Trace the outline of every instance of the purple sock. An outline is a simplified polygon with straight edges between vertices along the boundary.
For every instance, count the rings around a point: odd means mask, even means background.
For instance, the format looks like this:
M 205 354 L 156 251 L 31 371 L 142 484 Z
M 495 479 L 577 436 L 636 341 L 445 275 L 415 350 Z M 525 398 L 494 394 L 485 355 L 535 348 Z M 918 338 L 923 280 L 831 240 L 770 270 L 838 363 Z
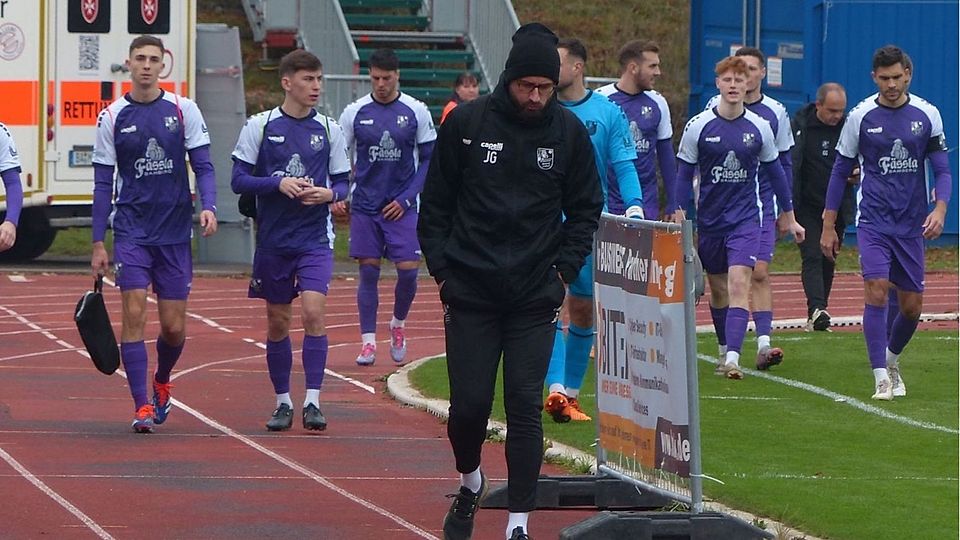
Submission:
M 290 338 L 288 336 L 279 341 L 273 341 L 267 340 L 267 345 L 266 354 L 269 374 L 276 394 L 288 393 L 290 386 L 290 376 L 292 368 L 292 351 Z
M 755 311 L 752 313 L 756 328 L 756 334 L 759 336 L 769 336 L 771 333 L 773 316 L 772 311 Z
M 728 351 L 740 353 L 746 330 L 749 317 L 749 313 L 746 309 L 730 307 L 726 317 L 726 327 L 725 329 L 727 340 Z
M 919 319 L 911 319 L 899 313 L 892 324 L 888 345 L 889 350 L 895 354 L 900 354 L 913 335 L 919 323 Z
M 126 373 L 130 391 L 135 403 L 135 410 L 148 403 L 147 394 L 147 352 L 143 340 L 135 342 L 125 342 L 120 345 L 122 362 Z
M 404 270 L 397 269 L 398 280 L 395 289 L 394 317 L 399 320 L 405 320 L 412 304 L 417 290 L 417 284 L 418 268 Z
M 380 273 L 380 267 L 376 265 L 361 264 L 359 268 L 360 281 L 358 286 L 357 295 L 357 300 L 359 315 L 361 333 L 374 333 L 376 330 L 376 323 L 378 304 L 379 300 L 377 287 Z
M 185 340 L 176 346 L 172 346 L 166 343 L 159 335 L 156 344 L 156 348 L 158 355 L 158 363 L 157 370 L 155 374 L 155 381 L 162 384 L 168 383 L 170 379 L 170 375 L 180 356 L 184 347 Z
M 307 389 L 320 389 L 322 385 L 324 376 L 324 371 L 327 359 L 328 345 L 328 339 L 327 335 L 317 336 L 305 335 L 303 342 L 302 357 Z
M 863 330 L 869 359 L 872 369 L 886 368 L 886 360 L 885 351 L 887 343 L 886 332 L 886 320 L 887 310 L 886 306 L 875 306 L 867 304 L 864 309 L 863 322 Z
M 891 286 L 888 297 L 887 319 L 886 323 L 887 339 L 890 340 L 893 328 L 894 322 L 899 314 L 900 308 L 898 298 L 897 289 Z
M 718 342 L 718 344 L 722 346 L 727 344 L 726 331 L 727 319 L 729 307 L 717 308 L 710 306 L 710 310 Z

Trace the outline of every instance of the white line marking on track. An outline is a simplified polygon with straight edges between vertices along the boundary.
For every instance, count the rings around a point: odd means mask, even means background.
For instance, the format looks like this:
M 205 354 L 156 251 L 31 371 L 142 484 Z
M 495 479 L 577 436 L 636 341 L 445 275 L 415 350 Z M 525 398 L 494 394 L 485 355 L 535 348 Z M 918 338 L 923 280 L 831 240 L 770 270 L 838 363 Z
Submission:
M 960 434 L 959 430 L 929 422 L 916 420 L 908 417 L 892 413 L 886 410 L 861 401 L 857 399 L 810 384 L 778 376 L 741 366 L 743 372 L 751 376 L 764 379 L 829 398 L 838 403 L 844 403 L 859 410 L 914 427 L 954 434 Z M 698 358 L 706 362 L 714 364 L 718 362 L 717 358 L 703 354 L 698 354 Z
M 74 516 L 99 537 L 105 540 L 114 538 L 92 519 L 79 509 L 48 486 L 23 466 L 7 452 L 0 448 L 0 457 L 24 478 Z
M 304 475 L 334 492 L 392 521 L 423 538 L 439 540 L 437 537 L 389 511 L 338 486 L 312 470 L 263 446 L 251 439 L 210 418 L 175 398 L 171 398 L 171 403 L 211 427 L 235 439 L 286 466 Z M 113 539 L 108 533 L 70 503 L 51 490 L 0 448 L 0 456 L 32 483 L 78 517 L 102 538 Z M 4 306 L 0 308 L 32 328 L 40 329 L 39 326 Z M 126 373 L 118 368 L 117 373 L 127 379 Z M 74 351 L 88 357 L 86 350 L 78 350 Z M 60 342 L 59 338 L 51 335 L 53 341 Z
M 326 478 L 293 460 L 275 452 L 251 439 L 221 424 L 186 405 L 175 398 L 171 398 L 171 402 L 179 408 L 211 427 L 239 441 L 253 449 L 296 471 L 322 485 L 328 489 L 392 521 L 423 538 L 438 540 L 435 536 L 411 523 L 397 515 L 338 486 Z

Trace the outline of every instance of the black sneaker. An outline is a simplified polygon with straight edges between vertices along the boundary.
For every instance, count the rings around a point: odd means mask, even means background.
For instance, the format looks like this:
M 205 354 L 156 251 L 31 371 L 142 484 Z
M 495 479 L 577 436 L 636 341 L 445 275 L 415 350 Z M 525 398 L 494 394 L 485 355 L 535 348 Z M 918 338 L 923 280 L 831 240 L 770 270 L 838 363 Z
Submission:
M 824 309 L 815 309 L 810 318 L 812 322 L 813 331 L 827 331 L 831 326 L 831 315 Z
M 479 492 L 475 493 L 461 485 L 458 493 L 446 496 L 454 500 L 443 521 L 443 540 L 469 540 L 472 535 L 474 524 L 474 519 L 481 501 L 488 491 L 488 481 L 481 471 L 481 487 Z
M 327 422 L 319 407 L 311 403 L 304 407 L 302 413 L 303 428 L 309 430 L 314 430 L 321 431 L 325 430 L 327 426 Z
M 266 424 L 266 428 L 270 431 L 280 431 L 290 429 L 292 426 L 292 408 L 288 405 L 284 403 L 277 407 L 277 408 L 273 413 L 270 420 Z
M 530 540 L 530 536 L 526 533 L 522 527 L 519 526 L 514 528 L 510 536 L 510 540 Z

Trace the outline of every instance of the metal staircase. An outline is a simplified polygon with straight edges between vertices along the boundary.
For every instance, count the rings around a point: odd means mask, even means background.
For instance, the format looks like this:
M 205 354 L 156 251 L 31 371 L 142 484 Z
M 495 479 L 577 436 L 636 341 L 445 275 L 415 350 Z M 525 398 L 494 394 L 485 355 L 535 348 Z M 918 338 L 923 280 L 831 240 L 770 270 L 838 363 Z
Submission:
M 289 40 L 269 38 L 273 35 L 287 36 L 292 20 L 296 21 L 297 35 L 292 46 L 304 48 L 318 54 L 324 65 L 325 92 L 322 106 L 328 114 L 337 117 L 347 104 L 370 91 L 366 61 L 374 49 L 386 47 L 394 49 L 400 61 L 401 90 L 426 103 L 436 118 L 451 95 L 453 82 L 460 72 L 471 71 L 478 77 L 482 93 L 495 83 L 509 47 L 510 37 L 518 25 L 510 0 L 243 0 L 255 37 L 269 47 L 272 42 L 291 47 Z M 277 48 L 273 55 L 283 54 L 287 49 Z

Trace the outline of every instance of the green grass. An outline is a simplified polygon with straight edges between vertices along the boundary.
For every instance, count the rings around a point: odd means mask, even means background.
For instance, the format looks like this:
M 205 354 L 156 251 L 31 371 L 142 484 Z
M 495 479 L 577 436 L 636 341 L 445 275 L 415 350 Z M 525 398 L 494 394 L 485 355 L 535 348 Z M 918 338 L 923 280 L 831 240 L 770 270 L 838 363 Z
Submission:
M 713 376 L 713 365 L 699 361 L 699 377 L 703 467 L 705 473 L 725 483 L 705 482 L 705 495 L 733 507 L 778 520 L 817 536 L 850 539 L 902 538 L 953 538 L 958 530 L 958 435 L 908 426 L 799 389 L 748 375 L 744 381 L 732 381 Z M 774 340 L 786 349 L 787 360 L 770 373 L 843 394 L 897 415 L 954 429 L 958 428 L 957 365 L 958 349 L 957 332 L 918 332 L 906 350 L 901 363 L 909 396 L 890 403 L 871 402 L 872 383 L 862 335 L 854 333 L 781 334 Z M 544 419 L 545 436 L 593 454 L 594 423 L 559 425 Z M 412 382 L 426 395 L 443 399 L 448 393 L 444 360 L 431 361 L 412 373 Z M 712 334 L 699 337 L 700 351 L 716 351 Z M 587 413 L 595 412 L 595 395 L 580 394 Z M 503 422 L 502 400 L 496 399 L 493 416 Z M 751 337 L 744 350 L 747 360 L 754 351 Z M 584 388 L 596 388 L 591 369 Z
M 86 227 L 75 227 L 59 230 L 53 243 L 47 252 L 47 255 L 60 256 L 83 256 L 90 257 L 92 252 L 91 241 L 91 229 Z M 112 253 L 113 245 L 113 240 L 112 231 L 108 230 L 105 237 L 104 242 L 108 252 Z
M 958 263 L 958 249 L 955 245 L 951 247 L 931 247 L 926 249 L 926 271 L 931 272 L 951 271 L 956 273 L 960 267 Z M 789 241 L 778 242 L 770 270 L 774 272 L 799 272 L 801 267 L 801 260 L 799 249 L 794 242 Z M 860 272 L 857 245 L 848 246 L 844 245 L 837 259 L 837 271 Z

